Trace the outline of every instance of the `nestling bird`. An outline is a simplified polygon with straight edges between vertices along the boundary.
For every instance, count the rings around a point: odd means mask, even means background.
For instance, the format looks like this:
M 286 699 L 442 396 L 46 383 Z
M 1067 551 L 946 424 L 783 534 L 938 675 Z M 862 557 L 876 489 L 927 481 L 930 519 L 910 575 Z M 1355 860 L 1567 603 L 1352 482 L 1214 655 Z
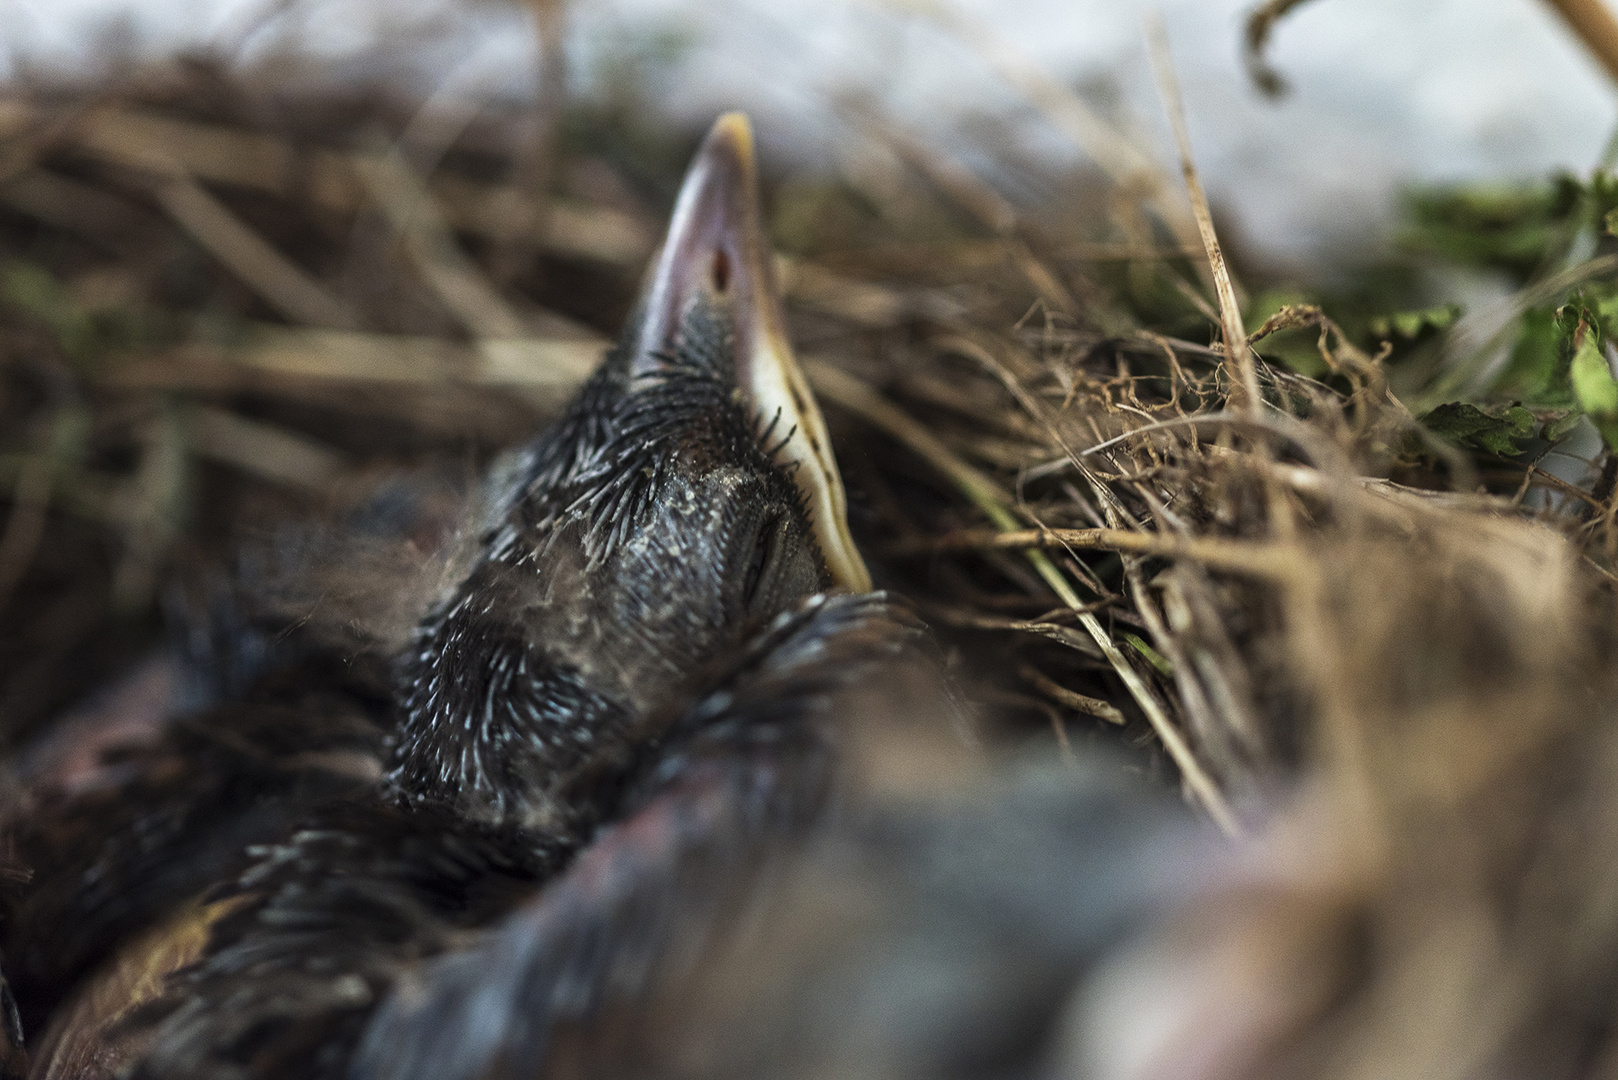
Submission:
M 842 490 L 823 422 L 789 348 L 758 211 L 751 131 L 734 114 L 714 125 L 682 188 L 667 241 L 623 338 L 555 425 L 498 469 L 465 523 L 466 544 L 442 562 L 444 580 L 389 679 L 349 665 L 339 649 L 269 633 L 242 668 L 207 707 L 163 722 L 155 740 L 62 779 L 47 768 L 8 816 L 34 877 L 7 923 L 5 953 L 17 976 L 37 1076 L 343 1077 L 368 1015 L 401 976 L 532 897 L 591 845 L 633 850 L 637 836 L 690 826 L 692 807 L 718 802 L 697 833 L 736 837 L 811 817 L 827 791 L 828 739 L 814 726 L 841 691 L 888 658 L 925 652 L 919 627 L 875 594 L 847 531 Z

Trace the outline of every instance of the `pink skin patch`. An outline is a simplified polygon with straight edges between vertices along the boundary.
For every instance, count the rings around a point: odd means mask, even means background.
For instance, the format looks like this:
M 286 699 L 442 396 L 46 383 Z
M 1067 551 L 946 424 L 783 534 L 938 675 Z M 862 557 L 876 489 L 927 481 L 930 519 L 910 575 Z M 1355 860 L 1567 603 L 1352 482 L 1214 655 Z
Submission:
M 142 663 L 132 673 L 62 716 L 22 754 L 17 774 L 26 789 L 35 794 L 52 793 L 72 796 L 117 782 L 127 773 L 124 767 L 106 760 L 110 752 L 155 744 L 173 713 L 178 679 L 173 659 L 160 654 Z

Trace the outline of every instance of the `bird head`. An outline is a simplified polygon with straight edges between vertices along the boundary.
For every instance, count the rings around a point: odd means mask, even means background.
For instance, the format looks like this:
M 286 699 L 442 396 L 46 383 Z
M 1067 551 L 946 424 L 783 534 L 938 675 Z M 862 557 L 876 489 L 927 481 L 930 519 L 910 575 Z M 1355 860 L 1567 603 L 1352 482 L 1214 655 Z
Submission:
M 704 141 L 681 189 L 668 236 L 624 335 L 554 427 L 514 457 L 493 477 L 466 570 L 418 630 L 404 665 L 404 714 L 392 779 L 406 797 L 448 798 L 476 817 L 538 828 L 565 819 L 573 802 L 657 734 L 645 726 L 673 713 L 716 661 L 769 619 L 805 597 L 833 587 L 866 592 L 871 581 L 848 534 L 842 487 L 819 411 L 791 352 L 760 219 L 751 131 L 743 116 L 722 117 Z

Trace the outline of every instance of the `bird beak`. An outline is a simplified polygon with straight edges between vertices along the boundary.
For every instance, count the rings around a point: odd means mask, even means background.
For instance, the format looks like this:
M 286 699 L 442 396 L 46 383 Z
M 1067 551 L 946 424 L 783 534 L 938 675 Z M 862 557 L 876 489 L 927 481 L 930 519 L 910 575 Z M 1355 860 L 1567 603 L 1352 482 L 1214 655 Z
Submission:
M 782 303 L 773 278 L 772 256 L 762 229 L 752 129 L 744 114 L 730 113 L 718 119 L 695 157 L 679 194 L 668 236 L 645 290 L 645 313 L 634 355 L 633 375 L 653 374 L 677 336 L 685 311 L 701 296 L 728 306 L 733 318 L 737 391 L 759 421 L 759 435 L 780 462 L 792 462 L 794 478 L 806 497 L 815 533 L 835 583 L 854 592 L 869 592 L 872 581 L 848 530 L 845 493 L 822 416 L 786 337 Z

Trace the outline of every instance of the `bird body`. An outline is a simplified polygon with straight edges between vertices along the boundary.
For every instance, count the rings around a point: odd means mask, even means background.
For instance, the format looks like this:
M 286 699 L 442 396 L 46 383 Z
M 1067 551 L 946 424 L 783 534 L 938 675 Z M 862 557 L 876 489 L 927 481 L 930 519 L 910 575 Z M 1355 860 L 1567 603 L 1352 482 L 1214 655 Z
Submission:
M 461 529 L 469 540 L 387 676 L 293 623 L 247 633 L 252 615 L 227 617 L 225 663 L 192 681 L 213 687 L 203 702 L 154 724 L 95 781 L 72 791 L 44 776 L 8 808 L 6 826 L 34 875 L 6 924 L 5 957 L 23 999 L 35 1077 L 346 1077 L 371 1014 L 432 955 L 461 953 L 498 934 L 503 917 L 599 891 L 601 868 L 639 867 L 630 891 L 651 888 L 709 840 L 667 842 L 691 834 L 728 840 L 811 816 L 826 796 L 829 748 L 814 703 L 919 633 L 879 597 L 825 597 L 833 584 L 864 590 L 870 581 L 846 536 L 841 491 L 820 418 L 786 343 L 757 210 L 751 134 L 736 115 L 719 121 L 691 169 L 668 241 L 624 337 L 555 425 L 506 461 Z M 616 915 L 610 896 L 541 925 L 587 938 Z M 854 655 L 827 644 L 840 634 L 866 651 Z

